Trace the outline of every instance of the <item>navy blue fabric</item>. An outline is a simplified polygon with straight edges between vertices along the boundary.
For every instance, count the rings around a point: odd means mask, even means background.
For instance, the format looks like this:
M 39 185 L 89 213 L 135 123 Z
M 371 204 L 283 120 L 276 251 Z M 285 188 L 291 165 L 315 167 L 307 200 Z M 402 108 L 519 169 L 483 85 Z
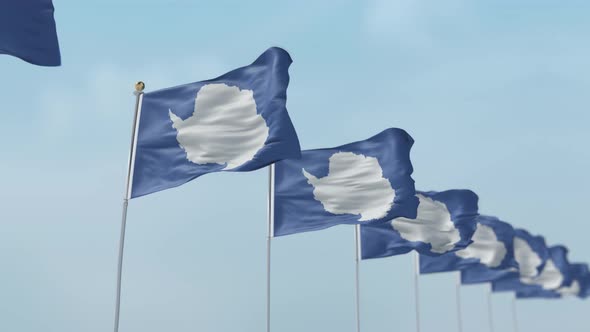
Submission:
M 537 274 L 541 272 L 545 263 L 549 256 L 549 251 L 546 245 L 545 240 L 542 236 L 534 236 L 525 230 L 521 229 L 515 229 L 515 237 L 520 239 L 526 241 L 533 251 L 538 255 L 542 262 L 540 266 L 537 269 Z M 518 272 L 512 272 L 508 269 L 503 277 L 486 280 L 487 281 L 492 282 L 492 290 L 496 292 L 507 291 L 515 291 L 513 290 L 521 284 L 519 279 L 520 275 Z M 474 279 L 485 279 L 471 272 L 464 271 L 464 276 L 461 278 L 469 276 Z M 473 282 L 465 282 L 468 283 L 475 283 Z
M 484 283 L 493 282 L 493 281 L 505 278 L 518 277 L 519 275 L 518 270 L 505 269 L 499 270 L 495 269 L 491 269 L 485 266 L 479 264 L 467 269 L 461 270 L 461 283 L 465 285 Z
M 440 256 L 440 254 L 431 252 L 431 244 L 423 242 L 408 241 L 402 237 L 398 231 L 393 228 L 391 222 L 372 225 L 361 225 L 361 253 L 362 259 L 380 258 L 404 254 L 413 250 L 426 255 Z M 476 227 L 476 219 L 478 215 L 478 196 L 473 192 L 469 190 L 449 190 L 441 192 L 416 192 L 437 201 L 444 203 L 447 207 L 450 213 L 452 221 L 460 232 L 461 239 L 455 246 L 452 251 L 463 249 L 468 246 Z
M 546 290 L 539 286 L 534 286 L 528 285 L 528 287 L 524 287 L 521 289 L 516 291 L 516 299 L 532 299 L 536 298 L 555 299 L 563 298 L 559 293 L 553 290 Z
M 578 282 L 580 288 L 580 292 L 577 296 L 584 299 L 587 295 L 585 294 L 587 285 L 587 279 L 589 275 L 588 264 L 569 264 L 569 282 L 565 281 L 561 287 L 571 287 L 574 281 Z M 516 296 L 520 299 L 533 298 L 547 298 L 554 299 L 563 297 L 558 291 L 552 290 L 546 290 L 539 287 L 529 287 L 517 292 Z
M 580 292 L 577 296 L 581 298 L 586 298 L 588 295 L 588 289 L 590 286 L 590 271 L 588 265 L 585 263 L 575 263 L 570 265 L 570 270 L 572 279 L 572 283 L 574 280 L 578 282 L 580 286 Z
M 549 248 L 549 256 L 555 265 L 563 275 L 564 279 L 560 287 L 566 287 L 571 285 L 573 281 L 571 267 L 567 259 L 567 249 L 563 246 L 557 246 Z M 516 298 L 521 299 L 543 298 L 548 299 L 557 299 L 562 297 L 556 290 L 546 289 L 538 285 L 532 285 L 522 284 L 519 288 L 516 289 Z
M 567 257 L 569 251 L 567 247 L 560 245 L 556 246 L 550 247 L 550 256 L 555 265 L 561 273 L 564 279 L 563 278 L 562 286 L 571 284 L 573 280 L 572 273 L 571 265 Z
M 581 298 L 586 298 L 590 296 L 590 272 L 589 268 L 587 264 L 572 264 L 572 278 L 578 281 L 580 285 L 580 293 L 578 296 Z
M 421 254 L 420 259 L 420 273 L 424 274 L 462 270 L 480 266 L 493 271 L 516 267 L 513 255 L 513 246 L 514 230 L 512 226 L 507 223 L 500 221 L 497 217 L 479 215 L 477 218 L 477 223 L 490 227 L 496 235 L 497 239 L 504 244 L 506 250 L 506 254 L 499 266 L 493 268 L 489 268 L 485 265 L 480 263 L 479 259 L 475 258 L 469 258 L 465 259 L 458 256 L 454 253 L 447 253 L 440 256 L 430 256 Z
M 17 57 L 32 64 L 43 66 L 59 66 L 61 63 L 61 59 L 54 17 L 54 7 L 51 0 L 2 0 L 0 3 L 0 54 L 5 54 Z
M 514 267 L 501 270 L 493 270 L 480 266 L 476 266 L 472 268 L 463 270 L 461 272 L 461 280 L 462 284 L 474 284 L 492 282 L 502 279 L 509 280 L 519 277 L 518 267 L 518 263 L 514 261 Z M 514 229 L 514 236 L 526 241 L 539 256 L 543 262 L 545 262 L 548 256 L 548 250 L 545 244 L 544 238 L 539 236 L 534 236 L 522 229 Z M 514 247 L 512 247 L 511 257 L 514 258 Z M 537 269 L 539 273 L 544 265 L 544 264 L 544 263 Z
M 132 191 L 132 198 L 138 197 L 166 189 L 176 187 L 207 173 L 223 171 L 242 172 L 256 170 L 282 159 L 291 158 L 299 158 L 301 153 L 298 139 L 294 128 L 286 109 L 286 92 L 289 81 L 288 69 L 292 61 L 286 50 L 274 47 L 267 50 L 252 64 L 232 71 L 214 79 L 183 85 L 144 94 L 139 125 Z M 198 165 L 187 160 L 186 152 L 180 147 L 176 137 L 177 133 L 169 117 L 169 110 L 173 110 L 176 115 L 183 119 L 189 118 L 194 112 L 196 93 L 206 84 L 223 83 L 229 86 L 252 90 L 257 109 L 269 128 L 269 135 L 264 146 L 251 160 L 240 166 L 229 170 L 223 170 L 226 165 L 214 164 Z
M 523 298 L 540 297 L 544 297 L 551 298 L 555 296 L 554 292 L 543 289 L 542 286 L 534 284 L 526 284 L 520 281 L 520 277 L 513 277 L 497 280 L 492 285 L 493 292 L 509 291 L 513 291 L 517 293 L 517 297 Z M 545 260 L 543 266 L 545 266 L 547 259 L 551 259 L 564 278 L 562 284 L 563 285 L 567 285 L 571 284 L 572 280 L 569 263 L 567 260 L 567 254 L 568 250 L 563 246 L 554 246 L 548 249 L 548 256 Z
M 574 281 L 576 269 L 572 267 L 567 260 L 567 248 L 561 246 L 558 246 L 550 248 L 550 256 L 556 266 L 561 272 L 564 278 L 561 287 L 570 287 Z M 543 298 L 553 299 L 562 297 L 560 293 L 556 290 L 549 290 L 537 285 L 528 285 L 517 290 L 516 297 L 520 299 Z
M 415 218 L 418 200 L 415 196 L 414 180 L 410 177 L 413 170 L 410 160 L 410 150 L 414 141 L 405 131 L 400 129 L 390 128 L 366 140 L 332 148 L 302 151 L 301 159 L 283 160 L 275 164 L 275 176 L 274 235 L 279 236 L 310 231 L 315 231 L 342 224 L 359 224 L 359 215 L 349 214 L 333 214 L 325 210 L 321 202 L 315 199 L 313 192 L 314 188 L 303 174 L 303 169 L 319 178 L 328 176 L 329 158 L 337 152 L 348 152 L 376 158 L 383 172 L 383 177 L 387 179 L 395 191 L 394 204 L 384 217 L 369 222 L 376 223 L 387 221 L 400 216 Z

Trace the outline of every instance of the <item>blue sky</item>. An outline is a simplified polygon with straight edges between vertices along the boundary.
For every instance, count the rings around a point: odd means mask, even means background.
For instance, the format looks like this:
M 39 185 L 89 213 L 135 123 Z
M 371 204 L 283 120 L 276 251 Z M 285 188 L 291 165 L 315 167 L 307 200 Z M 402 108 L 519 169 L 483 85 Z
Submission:
M 294 57 L 287 105 L 304 148 L 329 147 L 367 138 L 390 126 L 407 130 L 416 140 L 412 153 L 417 188 L 425 191 L 467 187 L 479 193 L 481 211 L 546 237 L 549 243 L 568 245 L 572 261 L 590 261 L 586 239 L 590 229 L 582 208 L 587 205 L 590 167 L 588 93 L 590 86 L 589 3 L 581 1 L 496 1 L 492 3 L 455 0 L 442 2 L 410 0 L 336 1 L 249 1 L 94 1 L 54 0 L 64 67 L 43 69 L 6 56 L 0 57 L 0 88 L 2 101 L 0 183 L 0 331 L 108 331 L 112 328 L 118 236 L 133 105 L 132 84 L 141 78 L 150 90 L 210 78 L 251 62 L 269 46 L 282 46 Z M 179 188 L 140 198 L 130 203 L 124 272 L 121 331 L 260 331 L 264 329 L 265 297 L 266 172 L 210 174 Z M 273 331 L 354 331 L 354 227 L 342 226 L 323 231 L 275 239 L 273 243 Z M 363 331 L 409 331 L 414 328 L 411 255 L 361 263 Z M 553 331 L 566 325 L 571 332 L 585 330 L 590 302 L 572 299 L 557 301 L 519 301 L 521 331 Z M 423 331 L 455 331 L 454 273 L 421 277 Z M 463 287 L 465 330 L 484 330 L 486 321 L 485 286 Z M 509 294 L 494 295 L 496 330 L 510 330 Z

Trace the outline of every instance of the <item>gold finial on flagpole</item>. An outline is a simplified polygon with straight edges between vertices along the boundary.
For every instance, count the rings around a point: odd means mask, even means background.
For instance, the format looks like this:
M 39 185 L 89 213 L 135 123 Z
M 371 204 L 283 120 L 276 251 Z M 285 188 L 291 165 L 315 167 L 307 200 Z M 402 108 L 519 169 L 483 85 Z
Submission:
M 139 81 L 135 83 L 135 91 L 137 92 L 141 92 L 143 91 L 145 87 L 145 83 L 141 81 Z

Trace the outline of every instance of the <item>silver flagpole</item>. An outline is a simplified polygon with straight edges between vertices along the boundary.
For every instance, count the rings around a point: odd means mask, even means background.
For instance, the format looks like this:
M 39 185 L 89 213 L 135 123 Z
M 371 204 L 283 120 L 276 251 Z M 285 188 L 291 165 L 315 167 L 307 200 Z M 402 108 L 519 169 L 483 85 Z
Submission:
M 513 319 L 513 322 L 514 332 L 518 332 L 518 325 L 516 301 L 516 296 L 515 294 L 512 300 Z
M 270 332 L 271 320 L 271 240 L 274 235 L 274 179 L 275 165 L 271 164 L 269 167 L 269 176 L 268 199 L 268 225 L 267 248 L 267 263 L 266 306 L 266 331 Z
M 355 227 L 355 288 L 356 306 L 355 310 L 356 316 L 356 332 L 360 332 L 360 284 L 359 267 L 361 258 L 360 231 L 361 226 L 357 224 Z
M 414 252 L 414 268 L 415 266 L 414 273 L 415 298 L 416 328 L 416 332 L 420 332 L 420 303 L 419 296 L 420 298 L 419 287 L 419 275 L 420 271 L 419 264 L 419 256 L 418 252 Z
M 462 322 L 462 318 L 461 297 L 461 274 L 459 271 L 457 275 L 458 276 L 456 286 L 456 298 L 457 312 L 457 316 L 458 332 L 462 332 L 462 326 L 463 326 Z
M 120 307 L 121 291 L 122 270 L 123 264 L 123 257 L 125 234 L 128 204 L 131 194 L 131 187 L 135 158 L 136 143 L 139 120 L 139 115 L 141 111 L 141 105 L 143 97 L 143 91 L 145 87 L 144 83 L 140 81 L 135 84 L 135 91 L 136 101 L 133 121 L 130 150 L 128 162 L 128 167 L 126 179 L 126 188 L 123 202 L 121 226 L 119 243 L 118 262 L 117 279 L 116 296 L 115 309 L 114 332 L 118 332 L 119 328 Z
M 490 286 L 487 293 L 488 311 L 489 324 L 489 328 L 490 332 L 494 332 L 493 312 L 492 301 L 492 288 L 491 284 Z

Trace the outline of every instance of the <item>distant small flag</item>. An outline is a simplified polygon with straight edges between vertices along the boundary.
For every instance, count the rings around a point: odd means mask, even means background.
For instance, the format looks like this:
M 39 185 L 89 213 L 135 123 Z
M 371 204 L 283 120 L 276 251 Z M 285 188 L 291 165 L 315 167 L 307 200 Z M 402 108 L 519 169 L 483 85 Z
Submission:
M 562 296 L 570 295 L 576 295 L 581 298 L 586 298 L 590 296 L 590 272 L 589 268 L 587 264 L 572 264 L 572 277 L 575 282 L 577 282 L 580 289 L 578 294 L 565 294 L 562 291 Z
M 484 266 L 474 266 L 473 268 L 467 269 L 461 271 L 461 280 L 462 284 L 473 284 L 491 282 L 502 279 L 532 278 L 537 276 L 541 271 L 548 257 L 549 253 L 543 237 L 530 235 L 527 231 L 520 229 L 514 229 L 513 252 L 514 259 L 518 268 L 496 269 L 490 269 Z M 500 291 L 500 286 L 496 286 L 496 291 Z
M 513 291 L 517 292 L 517 297 L 551 297 L 547 291 L 554 291 L 563 286 L 571 283 L 571 277 L 569 263 L 567 260 L 567 248 L 560 246 L 554 246 L 548 249 L 549 255 L 541 271 L 537 275 L 530 277 L 516 277 L 498 280 L 493 283 L 493 291 Z
M 414 140 L 402 129 L 388 129 L 366 140 L 332 148 L 302 151 L 302 158 L 279 161 L 275 166 L 274 217 L 274 235 L 279 236 L 303 232 L 319 230 L 341 224 L 362 224 L 383 222 L 399 217 L 415 217 L 418 201 L 415 195 L 414 182 L 411 177 L 412 167 L 410 160 L 410 150 Z
M 585 282 L 588 277 L 589 273 L 587 264 L 570 264 L 569 269 L 570 279 L 568 283 L 565 279 L 562 286 L 554 290 L 550 290 L 539 287 L 528 287 L 517 292 L 517 298 L 553 298 L 576 297 L 585 298 L 584 290 L 586 286 Z
M 573 277 L 571 264 L 567 260 L 567 249 L 562 246 L 550 247 L 550 257 L 547 262 L 544 269 L 538 278 L 518 289 L 516 293 L 517 298 L 521 299 L 528 298 L 561 298 L 563 294 L 579 293 L 580 289 L 579 284 Z
M 288 69 L 292 61 L 286 50 L 274 47 L 267 50 L 251 65 L 234 70 L 217 78 L 147 93 L 143 97 L 140 113 L 132 191 L 133 198 L 181 185 L 207 173 L 224 171 L 239 172 L 253 171 L 285 158 L 299 158 L 301 153 L 298 139 L 286 108 L 286 92 L 289 81 Z
M 448 253 L 437 257 L 421 255 L 420 260 L 420 273 L 424 274 L 431 273 L 454 271 L 473 268 L 479 266 L 492 270 L 515 268 L 517 265 L 513 255 L 513 246 L 514 230 L 510 224 L 501 221 L 495 217 L 479 215 L 477 219 L 477 227 L 472 238 L 472 242 L 464 249 L 452 253 Z
M 518 276 L 518 272 L 517 268 L 499 269 L 491 269 L 485 266 L 481 265 L 475 265 L 467 269 L 463 269 L 460 271 L 461 275 L 461 284 L 466 285 L 485 283 L 493 282 L 493 281 L 514 276 Z
M 588 286 L 588 282 L 590 277 L 590 271 L 588 265 L 584 263 L 577 263 L 573 264 L 570 264 L 570 268 L 571 282 L 567 285 L 561 287 L 556 291 L 563 297 L 569 297 L 576 296 L 582 298 L 586 297 L 585 291 L 589 285 Z
M 553 292 L 559 294 L 559 298 L 577 297 L 582 298 L 586 298 L 582 292 L 583 291 L 582 286 L 582 280 L 578 278 L 578 277 L 572 269 L 572 279 L 570 283 L 566 285 L 566 284 L 562 285 L 562 286 Z
M 2 0 L 0 3 L 0 54 L 12 55 L 32 64 L 43 66 L 57 66 L 61 65 L 61 59 L 54 17 L 54 8 L 51 0 Z
M 528 285 L 516 290 L 516 299 L 533 299 L 537 298 L 552 299 L 558 299 L 562 297 L 557 291 L 553 290 L 548 290 L 538 286 L 530 286 Z
M 454 252 L 466 248 L 469 244 L 476 227 L 476 221 L 478 214 L 478 196 L 470 190 L 450 190 L 441 192 L 417 192 L 419 203 L 416 218 L 401 217 L 376 225 L 362 225 L 361 230 L 361 253 L 362 259 L 379 258 L 404 254 L 414 250 L 425 255 L 438 256 L 450 252 Z

